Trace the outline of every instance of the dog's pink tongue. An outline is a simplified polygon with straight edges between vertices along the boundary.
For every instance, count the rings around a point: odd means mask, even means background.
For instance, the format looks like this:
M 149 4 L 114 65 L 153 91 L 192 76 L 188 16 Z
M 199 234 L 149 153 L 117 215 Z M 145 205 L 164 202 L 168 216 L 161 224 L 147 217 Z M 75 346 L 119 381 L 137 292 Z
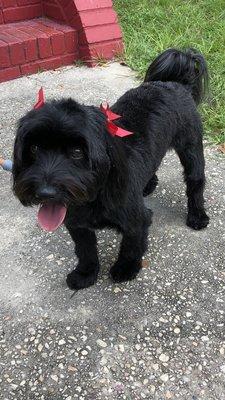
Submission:
M 67 209 L 64 205 L 60 204 L 52 204 L 48 203 L 50 204 L 42 204 L 38 212 L 38 222 L 39 224 L 44 230 L 49 231 L 55 231 L 63 222 L 65 218 Z

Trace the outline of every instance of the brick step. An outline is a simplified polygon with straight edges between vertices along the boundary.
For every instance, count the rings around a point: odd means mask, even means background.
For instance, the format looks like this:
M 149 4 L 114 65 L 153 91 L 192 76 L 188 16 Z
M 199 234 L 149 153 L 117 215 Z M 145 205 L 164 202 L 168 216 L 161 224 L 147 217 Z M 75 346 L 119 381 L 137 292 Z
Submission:
M 58 67 L 71 64 L 78 59 L 78 36 L 75 29 L 67 25 L 61 24 L 46 18 L 38 18 L 36 19 L 28 20 L 15 23 L 0 25 L 0 82 L 7 80 L 16 78 L 22 75 L 28 75 L 39 71 L 58 68 Z

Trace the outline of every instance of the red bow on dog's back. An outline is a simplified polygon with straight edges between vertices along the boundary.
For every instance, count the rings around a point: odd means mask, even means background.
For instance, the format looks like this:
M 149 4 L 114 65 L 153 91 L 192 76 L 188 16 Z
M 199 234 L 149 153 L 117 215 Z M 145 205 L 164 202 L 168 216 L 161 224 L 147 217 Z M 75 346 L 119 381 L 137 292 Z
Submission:
M 112 122 L 113 121 L 117 119 L 121 118 L 121 116 L 114 113 L 110 110 L 108 103 L 105 102 L 100 105 L 100 110 L 104 113 L 107 118 L 107 127 L 108 131 L 112 136 L 116 136 L 123 137 L 128 136 L 133 134 L 133 132 L 131 132 L 120 127 L 119 127 Z

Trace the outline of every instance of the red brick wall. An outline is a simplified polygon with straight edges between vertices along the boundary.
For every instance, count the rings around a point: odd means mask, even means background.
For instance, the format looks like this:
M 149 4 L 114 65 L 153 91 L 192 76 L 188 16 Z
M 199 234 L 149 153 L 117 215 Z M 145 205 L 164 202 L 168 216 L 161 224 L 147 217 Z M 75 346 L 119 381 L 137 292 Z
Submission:
M 117 18 L 117 16 L 113 8 L 112 0 L 70 0 L 75 4 L 77 12 L 76 16 L 70 19 L 70 25 L 74 26 L 79 24 L 78 38 L 79 42 L 79 49 L 80 57 L 86 61 L 91 60 L 90 65 L 94 65 L 99 58 L 103 58 L 110 59 L 123 50 L 122 35 L 120 27 Z
M 79 48 L 81 58 L 88 60 L 100 57 L 111 58 L 117 53 L 121 52 L 123 48 L 121 31 L 118 23 L 117 16 L 113 8 L 112 0 L 43 0 L 43 8 L 44 14 L 50 18 L 67 23 L 69 25 L 75 27 L 78 32 Z
M 42 0 L 0 0 L 0 24 L 14 22 L 22 20 L 33 19 L 31 18 L 40 17 L 42 14 Z
M 75 28 L 78 35 L 78 41 L 79 57 L 88 62 L 90 61 L 90 65 L 94 65 L 96 60 L 104 58 L 111 59 L 117 53 L 121 52 L 123 48 L 121 31 L 117 20 L 117 16 L 113 8 L 112 0 L 0 0 L 0 24 L 4 24 L 24 20 L 29 20 L 44 15 L 54 20 L 62 22 Z
M 53 19 L 57 21 L 66 22 L 67 22 L 66 14 L 65 14 L 64 10 L 64 6 L 65 0 L 42 0 L 43 2 L 43 14 L 51 19 Z

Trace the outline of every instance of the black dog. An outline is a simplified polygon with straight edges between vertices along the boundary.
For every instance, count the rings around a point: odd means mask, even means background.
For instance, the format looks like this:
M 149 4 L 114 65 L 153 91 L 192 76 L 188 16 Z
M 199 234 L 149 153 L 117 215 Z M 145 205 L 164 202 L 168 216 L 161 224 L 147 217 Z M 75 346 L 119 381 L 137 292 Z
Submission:
M 184 174 L 187 187 L 188 206 L 187 225 L 194 229 L 201 229 L 207 226 L 209 219 L 205 212 L 203 194 L 205 180 L 202 138 L 202 123 L 195 106 L 201 101 L 207 82 L 207 68 L 203 56 L 192 50 L 184 52 L 173 49 L 169 49 L 157 57 L 148 69 L 144 83 L 124 94 L 112 107 L 112 112 L 122 115 L 115 124 L 135 134 L 122 138 L 109 134 L 106 117 L 98 107 L 81 105 L 71 99 L 47 102 L 41 109 L 30 111 L 20 120 L 14 150 L 13 186 L 14 192 L 24 206 L 39 205 L 39 222 L 44 229 L 52 231 L 64 222 L 76 246 L 76 252 L 79 262 L 75 270 L 70 273 L 67 278 L 68 286 L 73 289 L 85 288 L 95 283 L 99 269 L 96 238 L 94 230 L 105 227 L 113 228 L 122 233 L 123 237 L 118 259 L 110 272 L 112 279 L 117 282 L 125 281 L 135 278 L 141 268 L 143 255 L 147 247 L 148 228 L 151 223 L 151 213 L 144 205 L 143 197 L 152 192 L 157 184 L 156 172 L 167 150 L 174 147 L 184 168 Z

